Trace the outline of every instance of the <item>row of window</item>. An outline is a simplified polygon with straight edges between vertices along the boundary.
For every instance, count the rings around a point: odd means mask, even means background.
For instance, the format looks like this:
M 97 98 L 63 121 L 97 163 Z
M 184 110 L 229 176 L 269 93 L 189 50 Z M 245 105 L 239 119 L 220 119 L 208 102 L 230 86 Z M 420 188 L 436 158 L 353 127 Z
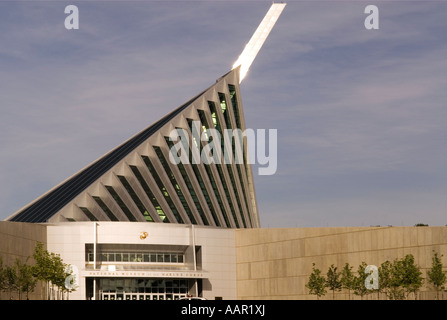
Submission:
M 192 224 L 198 224 L 186 200 L 183 192 L 187 191 L 191 196 L 204 225 L 210 225 L 197 198 L 196 194 L 183 166 L 179 167 L 183 179 L 189 190 L 182 191 L 163 154 L 160 147 L 154 146 L 156 154 L 174 188 L 176 194 Z M 212 186 L 213 192 L 219 204 L 227 227 L 232 227 L 217 187 L 219 179 L 222 186 L 235 224 L 239 228 L 239 223 L 225 177 L 222 171 L 223 166 L 218 163 L 217 168 L 219 175 L 214 177 L 209 167 L 205 166 L 206 172 Z M 174 203 L 172 198 L 163 182 L 160 178 L 150 158 L 143 155 L 142 158 L 171 211 L 178 224 L 184 222 Z M 160 218 L 164 222 L 169 222 L 168 218 L 137 167 L 130 165 L 132 171 L 154 207 Z M 126 177 L 119 175 L 119 179 L 146 221 L 150 222 L 154 221 L 148 210 L 139 198 Z M 198 165 L 192 164 L 194 173 L 201 187 L 201 190 L 216 225 L 221 225 L 199 172 L 196 167 Z M 134 215 L 117 192 L 114 187 L 107 185 L 106 188 L 113 199 L 130 221 L 137 221 Z M 235 85 L 230 84 L 229 88 L 231 103 L 237 127 L 241 130 L 241 120 L 239 116 Z M 247 227 L 231 166 L 226 165 L 230 178 L 243 226 Z M 224 118 L 226 127 L 231 130 L 232 126 L 229 117 L 229 109 L 226 100 L 226 95 L 219 92 L 220 109 Z M 119 220 L 112 211 L 100 197 L 93 196 L 94 200 L 111 221 Z M 222 126 L 219 122 L 215 102 L 207 101 L 215 129 L 222 131 Z M 242 178 L 240 166 L 236 164 L 244 200 L 246 205 L 245 210 L 249 213 L 245 183 Z M 199 116 L 204 132 L 210 128 L 203 110 L 198 109 Z M 88 208 L 79 207 L 92 222 L 97 220 Z M 165 138 L 167 143 L 169 145 L 169 139 Z M 191 127 L 191 119 L 188 119 Z
M 139 279 L 105 278 L 100 280 L 99 285 L 100 289 L 103 293 L 108 292 L 113 293 L 111 292 L 142 293 L 187 293 L 189 285 L 188 284 L 188 280 L 184 279 Z
M 150 263 L 184 263 L 184 253 L 174 253 L 152 252 L 147 253 L 137 252 L 102 252 L 97 254 L 97 261 L 104 262 L 126 262 L 137 263 L 141 262 Z M 88 253 L 88 262 L 94 262 L 94 253 Z

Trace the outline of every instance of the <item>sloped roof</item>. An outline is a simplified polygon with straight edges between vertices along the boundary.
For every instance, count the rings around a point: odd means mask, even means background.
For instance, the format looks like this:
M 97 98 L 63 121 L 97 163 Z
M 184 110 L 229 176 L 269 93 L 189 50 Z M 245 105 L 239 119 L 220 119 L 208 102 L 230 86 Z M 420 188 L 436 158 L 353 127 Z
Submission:
M 71 177 L 16 213 L 6 220 L 12 221 L 41 223 L 46 221 L 55 214 L 90 185 L 104 174 L 133 150 L 145 141 L 178 114 L 202 95 L 207 89 L 170 113 L 158 121 L 137 134 L 90 165 Z

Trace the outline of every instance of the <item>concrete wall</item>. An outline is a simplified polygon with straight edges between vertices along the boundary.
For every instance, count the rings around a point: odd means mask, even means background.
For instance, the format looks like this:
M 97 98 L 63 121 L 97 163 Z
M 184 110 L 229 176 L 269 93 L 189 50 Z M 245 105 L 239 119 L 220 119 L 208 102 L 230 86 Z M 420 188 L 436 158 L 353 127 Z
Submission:
M 348 262 L 356 271 L 358 266 L 363 261 L 369 264 L 378 266 L 386 260 L 392 261 L 396 258 L 401 259 L 407 254 L 414 254 L 415 262 L 421 269 L 423 278 L 427 277 L 426 271 L 431 268 L 433 251 L 443 254 L 442 263 L 447 268 L 447 227 L 341 227 L 339 228 L 304 228 L 266 229 L 236 230 L 237 268 L 237 287 L 239 299 L 316 299 L 316 296 L 310 295 L 305 285 L 312 270 L 312 262 L 325 274 L 332 263 L 340 269 Z M 422 299 L 435 299 L 434 291 L 425 281 L 422 289 L 417 298 Z M 346 291 L 336 294 L 335 299 L 349 299 Z M 328 293 L 321 299 L 332 299 L 332 293 Z M 368 296 L 363 299 L 377 299 L 377 294 Z M 442 298 L 447 299 L 447 293 L 443 292 Z M 351 299 L 361 299 L 351 295 Z M 378 296 L 382 299 L 386 296 Z
M 45 246 L 46 242 L 46 227 L 42 225 L 27 223 L 0 221 L 0 255 L 2 258 L 4 267 L 12 265 L 18 257 L 23 263 L 26 262 L 30 265 L 34 264 L 32 257 L 36 243 L 37 242 L 42 242 Z M 19 298 L 16 292 L 0 292 L 0 299 L 10 299 L 11 295 L 15 299 Z M 40 299 L 40 286 L 38 286 L 33 293 L 30 294 L 29 299 Z M 26 261 L 29 256 L 30 260 Z M 22 299 L 27 298 L 23 296 Z

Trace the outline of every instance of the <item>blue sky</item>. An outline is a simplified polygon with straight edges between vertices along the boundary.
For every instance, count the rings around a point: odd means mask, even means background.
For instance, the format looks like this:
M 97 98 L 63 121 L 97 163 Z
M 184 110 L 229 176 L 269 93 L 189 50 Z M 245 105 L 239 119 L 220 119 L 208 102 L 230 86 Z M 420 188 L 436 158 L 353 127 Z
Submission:
M 447 225 L 447 2 L 441 1 L 290 1 L 241 85 L 243 105 L 248 129 L 278 129 L 278 170 L 273 176 L 254 176 L 262 227 L 294 227 L 400 225 L 409 226 L 419 223 Z M 0 149 L 0 220 L 5 218 L 200 92 L 229 70 L 270 6 L 271 1 L 0 1 Z M 79 6 L 80 30 L 66 30 L 64 8 L 70 4 Z M 366 30 L 364 9 L 369 3 L 379 7 L 379 30 Z

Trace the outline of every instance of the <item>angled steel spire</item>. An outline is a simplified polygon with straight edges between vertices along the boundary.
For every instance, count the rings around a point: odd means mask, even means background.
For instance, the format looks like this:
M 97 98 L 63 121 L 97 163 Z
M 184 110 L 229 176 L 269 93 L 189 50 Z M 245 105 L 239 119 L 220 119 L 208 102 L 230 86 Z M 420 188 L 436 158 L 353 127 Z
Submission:
M 243 80 L 255 58 L 275 24 L 285 7 L 287 3 L 273 3 L 269 10 L 263 19 L 248 43 L 245 47 L 243 51 L 233 66 L 233 69 L 241 65 L 240 74 L 240 78 L 239 83 Z

